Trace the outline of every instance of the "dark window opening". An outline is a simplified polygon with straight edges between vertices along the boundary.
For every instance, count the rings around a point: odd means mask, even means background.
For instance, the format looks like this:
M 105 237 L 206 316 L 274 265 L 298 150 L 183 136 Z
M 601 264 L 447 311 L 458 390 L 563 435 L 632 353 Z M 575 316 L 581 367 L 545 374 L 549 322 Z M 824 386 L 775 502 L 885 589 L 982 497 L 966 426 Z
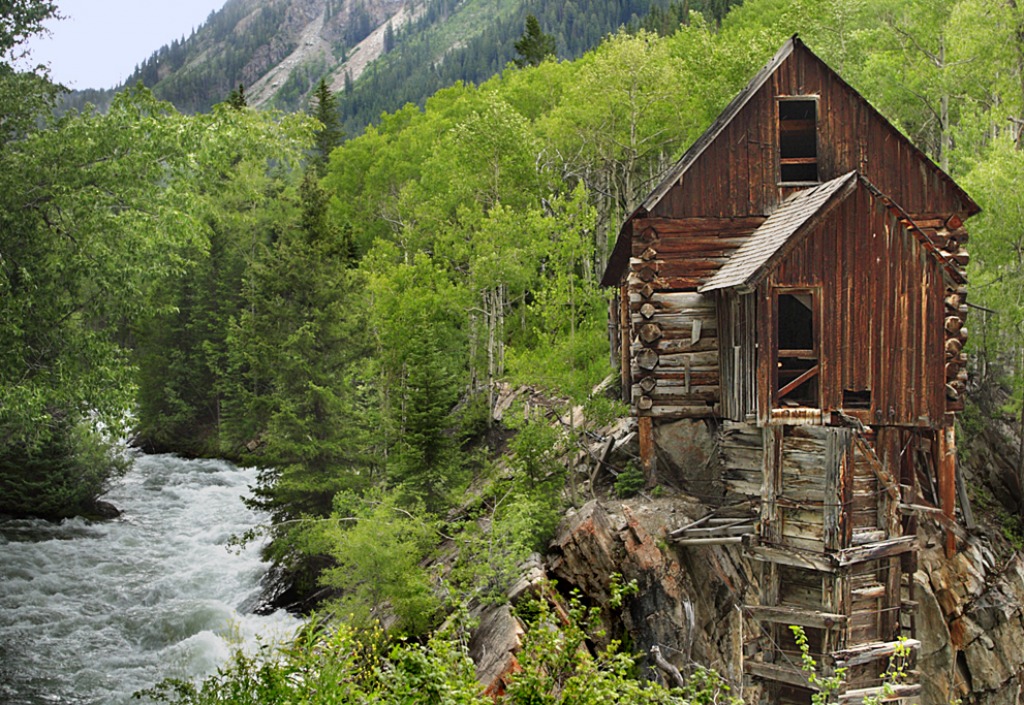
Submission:
M 819 181 L 817 163 L 817 101 L 812 99 L 783 99 L 778 102 L 779 114 L 779 136 L 780 182 L 787 183 L 815 182 Z
M 817 347 L 815 343 L 815 320 L 813 298 L 811 292 L 793 292 L 776 295 L 776 339 L 778 347 L 775 390 L 777 406 L 819 406 L 818 374 L 819 370 Z
M 844 409 L 871 409 L 871 390 L 857 390 L 843 389 L 843 400 L 842 405 Z

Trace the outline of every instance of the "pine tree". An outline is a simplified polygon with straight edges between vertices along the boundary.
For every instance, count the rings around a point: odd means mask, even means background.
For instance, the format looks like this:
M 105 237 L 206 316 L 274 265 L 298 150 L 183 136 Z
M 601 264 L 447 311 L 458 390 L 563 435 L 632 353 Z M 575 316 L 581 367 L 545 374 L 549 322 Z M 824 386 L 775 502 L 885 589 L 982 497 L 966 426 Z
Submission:
M 244 86 L 240 83 L 237 88 L 232 90 L 227 97 L 226 101 L 229 106 L 237 110 L 241 110 L 248 107 L 247 98 L 245 94 Z
M 323 175 L 331 152 L 336 147 L 340 145 L 344 138 L 344 131 L 341 124 L 341 119 L 337 103 L 337 98 L 328 86 L 325 79 L 321 78 L 314 92 L 312 110 L 312 114 L 321 124 L 315 135 L 311 165 L 318 175 Z
M 555 55 L 555 40 L 553 36 L 545 33 L 541 30 L 540 23 L 534 14 L 528 14 L 525 21 L 525 30 L 523 35 L 515 42 L 514 46 L 519 56 L 514 63 L 521 68 L 527 66 L 536 66 L 540 64 L 546 59 Z

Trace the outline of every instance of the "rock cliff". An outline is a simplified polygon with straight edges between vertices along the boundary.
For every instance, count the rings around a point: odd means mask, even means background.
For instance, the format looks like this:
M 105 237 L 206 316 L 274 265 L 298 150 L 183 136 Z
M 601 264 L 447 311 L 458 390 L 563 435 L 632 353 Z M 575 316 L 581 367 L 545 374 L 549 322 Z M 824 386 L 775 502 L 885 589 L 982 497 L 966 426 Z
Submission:
M 660 458 L 659 487 L 650 495 L 620 501 L 600 492 L 601 472 L 578 465 L 577 470 L 595 482 L 592 493 L 603 498 L 592 500 L 565 517 L 546 554 L 531 562 L 525 578 L 512 592 L 513 602 L 545 579 L 554 581 L 561 593 L 576 588 L 589 603 L 603 606 L 609 637 L 622 639 L 642 660 L 651 677 L 660 677 L 650 655 L 654 646 L 685 674 L 695 664 L 713 667 L 725 677 L 745 702 L 758 702 L 760 689 L 756 681 L 743 677 L 743 662 L 766 636 L 741 608 L 756 601 L 760 568 L 737 544 L 676 546 L 671 535 L 722 505 L 726 499 L 707 472 L 711 452 L 710 437 L 700 420 L 675 427 L 677 456 Z M 943 552 L 943 529 L 923 515 L 919 520 L 920 557 L 914 588 L 916 637 L 923 643 L 916 664 L 924 704 L 1005 705 L 1022 703 L 1021 677 L 1024 672 L 1024 562 L 995 520 L 975 501 L 979 522 L 975 530 L 958 530 L 958 554 L 948 559 Z M 515 669 L 515 651 L 523 629 L 508 606 L 480 610 L 481 626 L 471 646 L 480 677 L 495 691 L 501 690 L 504 675 Z M 635 454 L 633 428 L 620 423 L 610 437 L 600 437 L 585 459 L 613 472 Z M 985 454 L 966 447 L 975 463 L 963 466 L 969 480 L 986 477 L 993 455 L 1006 454 L 1016 441 L 1005 431 L 997 437 L 985 436 Z M 640 591 L 627 598 L 620 609 L 609 608 L 610 588 L 613 574 L 637 583 Z

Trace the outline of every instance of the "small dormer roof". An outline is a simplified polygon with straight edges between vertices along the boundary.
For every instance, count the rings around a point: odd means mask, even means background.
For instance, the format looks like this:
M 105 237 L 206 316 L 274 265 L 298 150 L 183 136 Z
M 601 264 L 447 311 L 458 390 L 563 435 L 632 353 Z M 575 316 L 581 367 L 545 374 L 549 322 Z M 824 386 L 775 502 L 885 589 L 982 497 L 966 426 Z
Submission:
M 749 239 L 732 254 L 729 259 L 697 292 L 703 293 L 732 288 L 744 293 L 754 290 L 763 279 L 800 241 L 828 216 L 831 211 L 859 187 L 863 187 L 907 229 L 936 261 L 951 283 L 964 283 L 963 274 L 939 249 L 926 233 L 919 228 L 905 211 L 878 190 L 866 177 L 854 171 L 815 187 L 793 193 L 750 235 Z
M 795 235 L 811 222 L 820 220 L 837 203 L 855 187 L 857 172 L 850 172 L 842 176 L 812 188 L 795 192 L 787 198 L 710 279 L 697 291 L 704 293 L 720 289 L 735 287 L 747 291 L 752 290 L 774 262 L 781 258 L 795 239 Z

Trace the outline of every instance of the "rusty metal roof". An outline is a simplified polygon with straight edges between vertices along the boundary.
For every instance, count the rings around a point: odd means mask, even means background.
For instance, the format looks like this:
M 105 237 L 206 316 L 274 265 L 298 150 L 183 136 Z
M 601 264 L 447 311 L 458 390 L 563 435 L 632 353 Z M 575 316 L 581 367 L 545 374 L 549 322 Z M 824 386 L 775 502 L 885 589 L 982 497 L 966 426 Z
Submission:
M 777 260 L 787 249 L 787 245 L 810 223 L 819 221 L 831 208 L 853 190 L 857 180 L 857 172 L 850 172 L 842 176 L 812 188 L 796 192 L 787 198 L 711 278 L 698 291 L 702 293 L 719 289 L 738 287 L 745 290 L 752 289 L 773 262 Z

